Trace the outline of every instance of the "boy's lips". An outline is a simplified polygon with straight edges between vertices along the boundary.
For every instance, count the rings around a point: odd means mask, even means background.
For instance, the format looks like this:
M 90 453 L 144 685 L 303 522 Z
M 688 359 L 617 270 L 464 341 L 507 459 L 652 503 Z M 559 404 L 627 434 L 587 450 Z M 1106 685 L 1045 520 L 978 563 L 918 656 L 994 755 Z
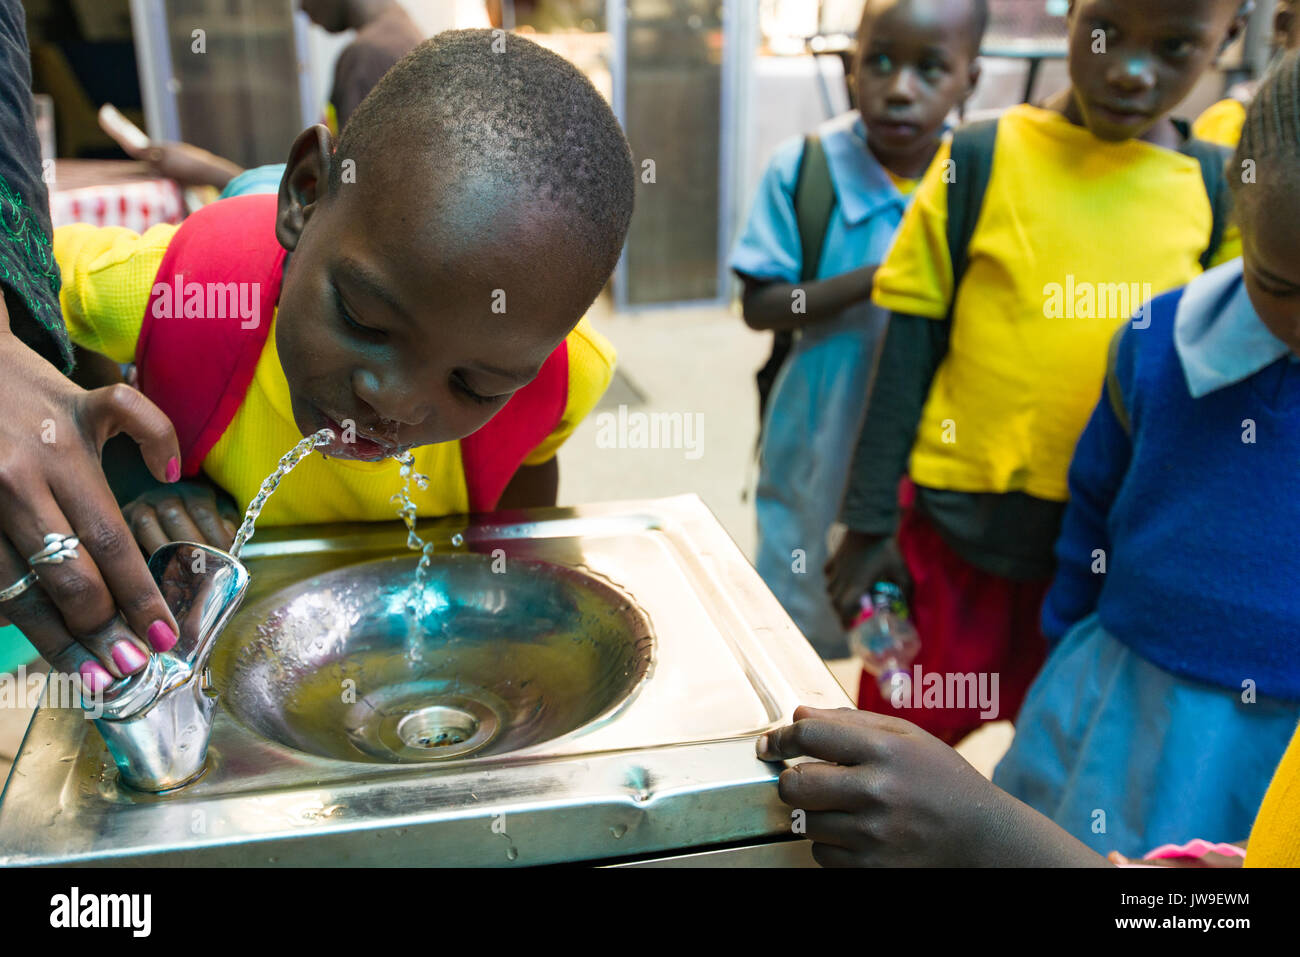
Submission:
M 373 461 L 393 456 L 401 450 L 398 446 L 366 435 L 360 428 L 353 427 L 354 437 L 352 441 L 344 441 L 345 428 L 337 419 L 318 410 L 324 426 L 334 431 L 337 437 L 335 442 L 325 448 L 327 453 L 340 458 L 349 458 L 368 461 Z
M 1150 113 L 1130 107 L 1108 105 L 1103 103 L 1094 103 L 1094 108 L 1101 118 L 1114 125 L 1132 127 L 1141 125 L 1149 121 L 1151 117 Z
M 871 122 L 870 128 L 879 134 L 891 138 L 906 138 L 913 137 L 919 134 L 921 128 L 919 124 L 907 121 L 882 119 Z

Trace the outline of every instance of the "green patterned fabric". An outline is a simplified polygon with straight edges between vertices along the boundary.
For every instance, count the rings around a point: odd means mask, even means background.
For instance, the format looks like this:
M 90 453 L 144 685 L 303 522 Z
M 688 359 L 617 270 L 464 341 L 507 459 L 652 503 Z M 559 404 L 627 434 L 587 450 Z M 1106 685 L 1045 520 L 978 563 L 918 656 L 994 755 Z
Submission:
M 64 371 L 71 371 L 72 354 L 59 302 L 60 276 L 53 254 L 50 236 L 31 212 L 18 192 L 0 174 L 0 274 L 0 284 L 6 287 L 6 298 L 11 314 L 15 312 L 9 292 L 15 293 L 22 301 L 28 314 L 52 340 Z M 48 356 L 49 349 L 37 349 Z
M 48 193 L 34 119 L 29 52 L 25 27 L 26 13 L 20 0 L 0 0 L 0 283 L 9 317 L 9 328 L 18 339 L 66 373 L 71 371 L 73 359 L 59 301 L 60 279 L 53 255 Z

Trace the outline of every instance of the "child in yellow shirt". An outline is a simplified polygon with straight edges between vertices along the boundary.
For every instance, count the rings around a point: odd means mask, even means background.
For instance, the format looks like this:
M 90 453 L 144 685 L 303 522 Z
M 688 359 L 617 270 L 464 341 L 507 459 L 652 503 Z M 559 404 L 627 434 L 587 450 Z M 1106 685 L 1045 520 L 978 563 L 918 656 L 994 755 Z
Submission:
M 1246 107 L 1254 96 L 1256 82 L 1239 84 L 1229 91 L 1230 95 L 1207 108 L 1192 125 L 1193 136 L 1234 149 L 1240 139 L 1246 115 Z M 1274 30 L 1273 43 L 1276 50 L 1287 51 L 1300 48 L 1300 21 L 1296 16 L 1295 0 L 1278 0 L 1274 15 Z
M 433 480 L 413 497 L 422 516 L 554 503 L 558 477 L 554 453 L 600 397 L 612 376 L 613 350 L 581 317 L 613 270 L 630 220 L 635 176 L 626 140 L 606 102 L 569 62 L 520 37 L 456 30 L 427 41 L 391 70 L 355 112 L 337 145 L 324 127 L 311 127 L 294 141 L 278 197 L 245 197 L 212 204 L 178 228 L 159 225 L 143 235 L 76 225 L 56 232 L 55 250 L 64 278 L 62 304 L 74 342 L 123 362 L 135 359 L 141 388 L 175 421 L 183 454 L 174 471 L 194 480 L 149 490 L 124 510 L 146 551 L 172 539 L 230 545 L 234 518 L 288 447 L 325 426 L 335 429 L 336 441 L 304 464 L 261 516 L 264 524 L 393 519 L 399 452 L 414 449 L 416 469 Z M 234 499 L 220 510 L 218 489 Z
M 1230 201 L 1223 171 L 1228 152 L 1193 139 L 1167 115 L 1242 26 L 1241 0 L 1075 0 L 1068 9 L 1070 88 L 1041 107 L 1019 105 L 979 132 L 995 134 L 982 153 L 955 159 L 978 129 L 962 130 L 935 157 L 874 280 L 873 301 L 890 312 L 841 516 L 849 531 L 827 569 L 832 600 L 846 623 L 873 582 L 884 577 L 909 587 L 920 646 L 909 689 L 885 696 L 871 680 L 861 683 L 859 707 L 902 715 L 951 743 L 987 720 L 1013 717 L 1047 650 L 1037 619 L 1054 566 L 1053 547 L 1065 508 L 1069 458 L 1097 398 L 1111 334 L 1152 296 L 1187 282 L 1205 266 L 1237 256 L 1240 235 L 1224 226 Z M 970 230 L 957 247 L 950 236 L 949 196 L 978 177 L 981 161 L 988 169 L 983 195 L 951 210 Z M 951 676 L 969 675 L 993 691 L 997 707 L 929 692 L 952 686 Z M 900 516 L 898 485 L 905 470 L 910 478 Z

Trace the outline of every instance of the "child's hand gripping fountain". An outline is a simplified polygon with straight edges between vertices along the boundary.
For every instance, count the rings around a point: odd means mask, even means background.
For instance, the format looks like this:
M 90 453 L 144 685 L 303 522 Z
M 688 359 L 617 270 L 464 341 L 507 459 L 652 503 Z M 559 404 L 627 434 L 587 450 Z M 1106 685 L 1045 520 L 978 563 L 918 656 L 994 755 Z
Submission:
M 216 638 L 237 609 L 247 589 L 250 576 L 243 564 L 224 551 L 183 541 L 162 546 L 151 557 L 148 565 L 179 625 L 177 643 L 169 652 L 152 654 L 146 669 L 110 685 L 100 698 L 85 702 L 126 784 L 139 790 L 158 792 L 182 786 L 197 777 L 204 768 L 217 697 L 208 684 L 207 662 Z
M 237 557 L 252 534 L 259 513 L 284 476 L 314 450 L 335 440 L 333 430 L 325 429 L 305 438 L 283 456 L 250 504 L 229 553 L 190 542 L 170 543 L 159 548 L 149 559 L 149 568 L 178 624 L 178 642 L 169 652 L 153 654 L 144 670 L 114 683 L 84 705 L 100 731 L 125 783 L 141 791 L 159 792 L 179 787 L 197 778 L 204 769 L 217 698 L 207 675 L 207 663 L 216 639 L 239 606 L 247 590 L 250 574 Z

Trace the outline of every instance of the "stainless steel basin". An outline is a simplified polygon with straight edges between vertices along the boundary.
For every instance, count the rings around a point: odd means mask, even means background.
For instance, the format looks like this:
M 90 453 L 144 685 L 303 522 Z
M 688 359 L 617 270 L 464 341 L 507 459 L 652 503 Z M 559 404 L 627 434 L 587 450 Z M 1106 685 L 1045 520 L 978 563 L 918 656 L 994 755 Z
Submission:
M 668 499 L 515 512 L 421 523 L 421 535 L 436 544 L 431 583 L 413 627 L 401 609 L 414 564 L 401 524 L 262 529 L 241 555 L 251 575 L 247 596 L 212 652 L 210 684 L 220 695 L 203 776 L 175 791 L 148 795 L 125 786 L 101 738 L 79 708 L 42 706 L 36 711 L 0 802 L 0 865 L 405 865 L 510 866 L 564 862 L 625 862 L 717 848 L 753 848 L 798 838 L 774 785 L 781 767 L 756 760 L 755 737 L 789 720 L 795 706 L 849 707 L 848 698 L 702 502 L 695 495 Z
M 392 558 L 349 566 L 307 579 L 246 607 L 221 639 L 211 664 L 213 681 L 229 713 L 255 733 L 300 751 L 339 760 L 402 763 L 504 753 L 546 742 L 613 717 L 650 673 L 653 643 L 649 620 L 629 596 L 593 575 L 547 562 L 497 559 L 476 553 L 434 556 L 418 589 L 415 585 L 416 558 Z

